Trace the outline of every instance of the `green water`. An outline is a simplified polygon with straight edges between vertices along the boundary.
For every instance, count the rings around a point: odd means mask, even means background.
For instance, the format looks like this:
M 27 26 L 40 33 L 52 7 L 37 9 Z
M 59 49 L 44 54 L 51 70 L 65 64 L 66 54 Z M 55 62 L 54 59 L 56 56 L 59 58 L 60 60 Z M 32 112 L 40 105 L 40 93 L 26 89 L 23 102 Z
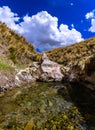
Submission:
M 34 83 L 22 86 L 6 92 L 5 95 L 0 97 L 0 130 L 94 130 L 95 126 L 94 121 L 93 121 L 95 117 L 92 112 L 91 114 L 89 111 L 90 108 L 86 108 L 86 107 L 90 107 L 89 106 L 88 98 L 90 102 L 91 102 L 95 101 L 95 100 L 90 99 L 90 95 L 87 99 L 86 96 L 88 96 L 89 92 L 87 89 L 77 88 L 76 85 L 72 85 L 57 83 L 45 83 L 37 82 L 39 83 Z M 87 100 L 82 100 L 82 96 L 85 91 L 88 94 L 84 96 Z M 93 112 L 95 107 L 91 104 L 93 107 Z

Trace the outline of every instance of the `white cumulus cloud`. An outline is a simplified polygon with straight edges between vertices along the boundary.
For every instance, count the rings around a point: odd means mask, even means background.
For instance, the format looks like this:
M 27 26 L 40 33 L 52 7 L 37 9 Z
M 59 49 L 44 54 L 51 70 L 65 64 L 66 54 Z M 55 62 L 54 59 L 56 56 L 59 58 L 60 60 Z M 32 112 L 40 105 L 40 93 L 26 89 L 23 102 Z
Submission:
M 94 18 L 95 10 L 92 10 L 92 11 L 88 13 L 85 15 L 86 19 L 92 18 L 90 19 Z
M 18 24 L 15 23 L 20 21 L 18 20 L 20 19 L 17 14 L 18 13 L 13 13 L 9 7 L 7 6 L 2 6 L 4 7 L 0 7 L 0 21 L 6 23 L 8 27 L 9 27 L 14 30 L 18 30 L 19 28 Z
M 50 15 L 47 11 L 42 11 L 38 13 L 35 15 L 29 16 L 27 15 L 23 17 L 23 19 L 22 20 L 19 16 L 18 18 L 18 14 L 12 12 L 10 8 L 6 6 L 2 6 L 4 7 L 0 7 L 0 21 L 4 22 L 8 25 L 7 26 L 24 36 L 30 42 L 34 44 L 36 48 L 41 49 L 39 50 L 44 51 L 57 47 L 62 46 L 66 46 L 83 40 L 81 33 L 74 28 L 74 24 L 72 28 L 73 29 L 69 29 L 68 25 L 62 24 L 58 27 L 58 18 Z M 22 22 L 19 22 L 20 18 Z
M 94 32 L 95 32 L 95 19 L 92 19 L 91 22 L 91 28 L 90 26 L 89 31 Z
M 86 19 L 90 19 L 91 25 L 89 29 L 90 32 L 95 32 L 95 10 L 91 10 L 93 11 L 89 12 L 85 15 Z

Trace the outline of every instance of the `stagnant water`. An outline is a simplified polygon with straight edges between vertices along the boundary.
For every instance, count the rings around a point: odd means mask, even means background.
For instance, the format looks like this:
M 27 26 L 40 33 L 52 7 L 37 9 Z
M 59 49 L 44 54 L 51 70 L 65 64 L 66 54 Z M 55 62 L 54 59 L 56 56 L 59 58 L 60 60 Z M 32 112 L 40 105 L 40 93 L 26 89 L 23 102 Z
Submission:
M 81 85 L 77 84 L 59 83 L 45 83 L 37 82 L 39 83 L 34 83 L 15 88 L 6 92 L 5 95 L 0 97 L 0 130 L 95 130 L 95 91 L 92 91 L 81 84 Z

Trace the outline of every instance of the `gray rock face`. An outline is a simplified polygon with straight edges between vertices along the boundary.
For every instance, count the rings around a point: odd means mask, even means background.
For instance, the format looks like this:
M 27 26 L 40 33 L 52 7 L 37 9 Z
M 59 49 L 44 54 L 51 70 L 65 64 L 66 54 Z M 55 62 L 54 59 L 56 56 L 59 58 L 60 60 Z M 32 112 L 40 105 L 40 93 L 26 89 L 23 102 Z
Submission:
M 42 61 L 41 68 L 42 72 L 41 76 L 41 80 L 44 81 L 61 81 L 63 77 L 63 75 L 60 70 L 60 65 L 59 64 L 48 59 L 48 58 L 45 53 L 44 53 L 42 57 L 43 63 Z

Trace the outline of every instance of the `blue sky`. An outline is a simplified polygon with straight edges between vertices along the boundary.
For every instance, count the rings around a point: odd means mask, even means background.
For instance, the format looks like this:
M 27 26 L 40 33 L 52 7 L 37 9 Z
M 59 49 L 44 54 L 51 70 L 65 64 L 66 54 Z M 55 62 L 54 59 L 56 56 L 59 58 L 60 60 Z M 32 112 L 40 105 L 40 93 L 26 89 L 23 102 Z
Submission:
M 56 47 L 65 46 L 78 42 L 91 37 L 95 35 L 95 0 L 26 0 L 0 0 L 0 21 L 5 22 L 7 25 L 9 27 L 25 37 L 28 41 L 34 44 L 34 45 L 38 50 L 45 51 Z

